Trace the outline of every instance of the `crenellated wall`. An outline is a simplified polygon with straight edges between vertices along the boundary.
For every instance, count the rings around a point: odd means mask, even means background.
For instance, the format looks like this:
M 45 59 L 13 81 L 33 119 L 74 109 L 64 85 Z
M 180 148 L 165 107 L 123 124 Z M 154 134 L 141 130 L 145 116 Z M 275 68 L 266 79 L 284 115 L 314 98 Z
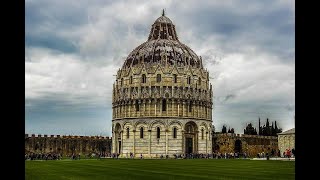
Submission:
M 25 152 L 44 153 L 59 153 L 64 155 L 79 154 L 86 155 L 90 153 L 99 153 L 103 152 L 106 153 L 110 153 L 111 151 L 112 138 L 108 137 L 98 136 L 70 136 L 62 135 L 64 136 L 56 135 L 44 135 L 38 134 L 37 136 L 34 134 L 31 135 L 25 134 Z
M 240 154 L 241 153 L 245 153 L 244 152 L 251 157 L 256 157 L 258 153 L 271 153 L 272 149 L 277 153 L 278 149 L 278 137 L 272 136 L 249 135 L 244 134 L 224 133 L 219 134 L 215 133 L 213 137 L 213 151 L 215 152 L 226 153 L 235 152 L 239 149 L 240 149 Z M 240 143 L 240 148 L 238 148 L 236 148 L 237 144 L 239 146 Z

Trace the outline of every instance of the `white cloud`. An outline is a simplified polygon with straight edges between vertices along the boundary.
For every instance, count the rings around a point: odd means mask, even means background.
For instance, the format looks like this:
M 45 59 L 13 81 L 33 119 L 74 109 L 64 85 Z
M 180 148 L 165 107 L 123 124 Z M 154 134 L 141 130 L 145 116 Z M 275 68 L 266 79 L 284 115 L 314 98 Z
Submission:
M 152 1 L 119 1 L 113 2 L 97 1 L 26 1 L 26 75 L 25 79 L 26 107 L 36 108 L 35 102 L 53 100 L 61 103 L 55 105 L 63 108 L 63 104 L 71 104 L 75 107 L 111 107 L 111 100 L 112 84 L 115 80 L 113 76 L 122 65 L 127 55 L 136 47 L 147 40 L 150 28 L 155 19 L 161 15 L 162 8 L 166 8 L 166 14 L 175 24 L 180 41 L 187 45 L 203 58 L 206 67 L 209 71 L 214 85 L 216 98 L 214 116 L 214 123 L 219 130 L 224 122 L 233 126 L 237 131 L 241 133 L 244 123 L 262 114 L 277 118 L 289 128 L 294 125 L 290 119 L 295 107 L 294 36 L 294 30 L 290 29 L 294 23 L 294 1 L 284 0 L 263 2 L 257 1 L 194 1 L 188 0 L 183 2 L 170 0 Z M 73 52 L 63 51 L 63 47 L 67 42 L 76 48 Z M 58 41 L 57 46 L 50 45 L 51 41 Z M 256 112 L 248 117 L 247 111 Z M 276 116 L 271 114 L 282 114 L 282 116 Z M 292 14 L 286 13 L 288 8 Z M 280 112 L 279 107 L 283 107 Z
M 70 103 L 76 104 L 87 103 L 89 102 L 94 104 L 103 105 L 107 103 L 110 108 L 111 101 L 106 101 L 107 98 L 111 100 L 112 90 L 112 85 L 109 81 L 114 81 L 115 68 L 117 68 L 111 64 L 106 66 L 99 66 L 93 65 L 85 61 L 81 61 L 81 57 L 73 54 L 64 54 L 47 49 L 31 48 L 27 48 L 26 51 L 29 60 L 25 63 L 26 73 L 25 79 L 26 83 L 25 89 L 26 95 L 26 99 L 31 100 L 44 98 L 50 100 L 49 98 L 58 98 L 55 96 L 50 96 L 61 93 L 61 100 L 65 100 Z M 80 97 L 84 97 L 84 99 L 78 98 Z

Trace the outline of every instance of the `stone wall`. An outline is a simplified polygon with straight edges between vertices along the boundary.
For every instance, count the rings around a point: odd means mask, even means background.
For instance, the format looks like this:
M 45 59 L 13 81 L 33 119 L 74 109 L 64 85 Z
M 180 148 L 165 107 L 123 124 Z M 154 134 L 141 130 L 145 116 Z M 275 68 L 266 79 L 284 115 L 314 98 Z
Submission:
M 49 135 L 51 136 L 43 135 L 37 135 L 33 134 L 30 136 L 27 134 L 25 134 L 25 153 L 31 152 L 38 153 L 60 153 L 64 155 L 79 154 L 86 155 L 90 153 L 102 153 L 100 152 L 111 153 L 111 148 L 112 138 L 99 136 L 71 136 Z
M 278 149 L 278 138 L 273 136 L 267 136 L 251 135 L 228 133 L 223 133 L 219 134 L 214 134 L 213 141 L 213 151 L 216 152 L 224 153 L 237 152 L 236 143 L 241 144 L 240 147 L 240 153 L 245 153 L 251 157 L 256 157 L 258 153 L 271 153 L 272 149 L 277 153 Z
M 280 134 L 278 135 L 279 147 L 281 155 L 282 157 L 282 153 L 288 149 L 291 151 L 293 149 L 295 149 L 295 134 L 293 133 L 291 134 Z

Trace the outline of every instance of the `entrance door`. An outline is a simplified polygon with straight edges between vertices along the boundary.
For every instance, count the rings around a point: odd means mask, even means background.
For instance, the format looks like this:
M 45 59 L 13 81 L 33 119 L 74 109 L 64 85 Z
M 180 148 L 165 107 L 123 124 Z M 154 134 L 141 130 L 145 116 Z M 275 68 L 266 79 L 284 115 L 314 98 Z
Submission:
M 235 142 L 235 146 L 234 151 L 237 153 L 242 153 L 242 144 L 241 140 L 236 140 Z
M 193 153 L 193 138 L 186 138 L 186 154 L 188 154 Z
M 121 141 L 119 141 L 119 142 L 118 145 L 119 143 L 118 153 L 121 154 Z

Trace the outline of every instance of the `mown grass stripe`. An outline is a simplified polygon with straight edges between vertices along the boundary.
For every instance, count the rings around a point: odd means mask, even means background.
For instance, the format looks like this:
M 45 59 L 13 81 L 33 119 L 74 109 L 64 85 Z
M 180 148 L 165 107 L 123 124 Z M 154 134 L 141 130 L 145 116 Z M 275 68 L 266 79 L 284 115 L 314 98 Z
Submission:
M 57 161 L 26 161 L 26 179 L 134 179 L 200 179 L 198 180 L 205 179 L 294 179 L 295 173 L 295 162 L 279 161 L 254 161 L 234 159 L 234 160 L 199 159 L 185 160 L 150 160 L 114 159 L 103 159 L 101 160 L 83 160 L 69 161 L 65 160 Z

